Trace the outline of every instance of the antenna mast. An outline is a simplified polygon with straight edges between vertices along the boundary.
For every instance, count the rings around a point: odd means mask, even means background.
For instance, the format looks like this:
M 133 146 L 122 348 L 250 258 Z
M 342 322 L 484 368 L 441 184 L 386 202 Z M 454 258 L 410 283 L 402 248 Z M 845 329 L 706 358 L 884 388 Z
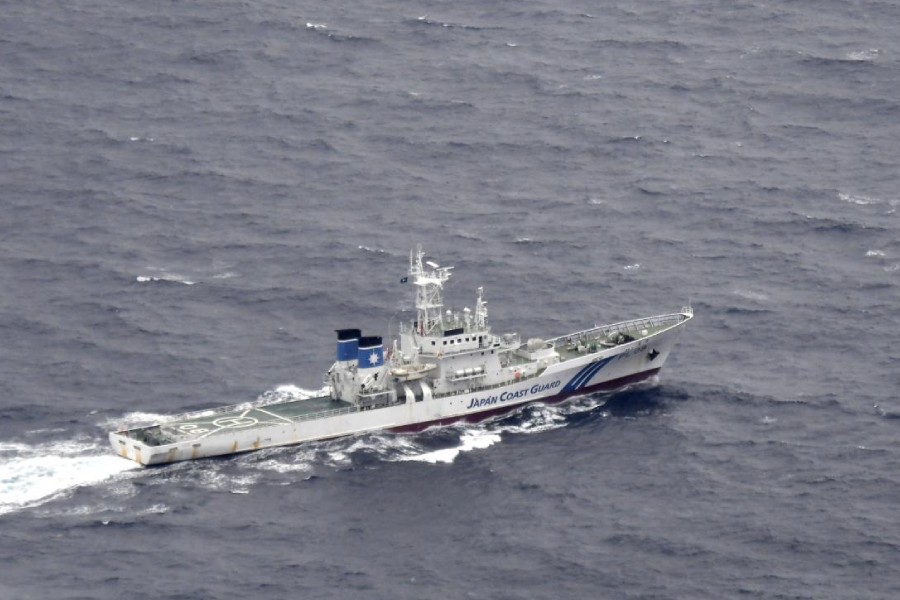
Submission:
M 417 334 L 422 335 L 431 335 L 437 330 L 442 329 L 442 310 L 443 306 L 442 291 L 443 284 L 450 278 L 450 271 L 452 267 L 441 267 L 436 263 L 429 261 L 423 263 L 424 253 L 418 244 L 415 255 L 411 251 L 409 275 L 412 279 L 412 283 L 417 287 L 416 301 L 417 317 Z

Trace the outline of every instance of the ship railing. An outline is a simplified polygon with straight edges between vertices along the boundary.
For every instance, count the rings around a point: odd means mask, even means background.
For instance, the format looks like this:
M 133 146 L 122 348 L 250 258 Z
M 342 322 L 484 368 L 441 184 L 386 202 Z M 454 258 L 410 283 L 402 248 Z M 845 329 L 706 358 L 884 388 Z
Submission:
M 454 390 L 449 392 L 439 393 L 433 393 L 433 398 L 441 398 L 449 396 L 457 395 L 504 387 L 514 383 L 524 382 L 538 377 L 543 371 L 539 371 L 528 375 L 521 376 L 517 379 L 513 378 L 497 383 L 469 387 L 463 390 Z
M 326 418 L 345 414 L 349 414 L 360 411 L 357 406 L 349 406 L 336 409 L 332 409 L 306 414 L 298 415 L 291 417 L 286 417 L 290 420 L 296 422 Z
M 581 342 L 595 341 L 600 338 L 605 338 L 618 333 L 627 334 L 637 338 L 643 337 L 663 331 L 681 323 L 691 316 L 687 313 L 673 313 L 669 314 L 635 319 L 612 324 L 598 326 L 551 339 L 545 340 L 555 346 L 562 344 L 570 344 Z M 642 333 L 646 331 L 646 336 Z
M 360 412 L 361 408 L 356 405 L 350 405 L 350 406 L 334 409 L 330 409 L 312 413 L 297 415 L 289 417 L 283 417 L 295 422 L 314 420 L 353 413 Z M 392 405 L 401 404 L 405 403 L 405 400 L 392 402 Z

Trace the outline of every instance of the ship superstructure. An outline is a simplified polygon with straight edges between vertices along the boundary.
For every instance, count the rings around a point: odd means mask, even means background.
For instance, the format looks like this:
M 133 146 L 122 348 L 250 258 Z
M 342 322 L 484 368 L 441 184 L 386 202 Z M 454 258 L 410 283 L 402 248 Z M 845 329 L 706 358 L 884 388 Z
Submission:
M 651 377 L 661 369 L 679 333 L 694 314 L 692 309 L 596 327 L 552 339 L 533 338 L 523 342 L 517 334 L 492 334 L 483 288 L 477 288 L 474 310 L 444 310 L 443 287 L 450 278 L 452 269 L 427 260 L 420 247 L 410 255 L 409 272 L 402 280 L 415 288 L 415 319 L 400 326 L 399 334 L 386 349 L 381 336 L 364 336 L 359 328 L 337 330 L 336 360 L 327 373 L 322 395 L 296 400 L 259 402 L 179 415 L 160 423 L 109 433 L 111 445 L 121 455 L 146 466 L 381 430 L 414 431 L 464 420 L 479 421 L 531 402 L 554 402 L 597 391 L 616 389 Z

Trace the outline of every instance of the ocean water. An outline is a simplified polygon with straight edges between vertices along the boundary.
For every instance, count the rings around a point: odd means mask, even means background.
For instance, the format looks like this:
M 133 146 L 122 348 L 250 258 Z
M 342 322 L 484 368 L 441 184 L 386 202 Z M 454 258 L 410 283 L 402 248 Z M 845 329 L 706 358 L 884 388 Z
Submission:
M 900 349 L 900 41 L 900 4 L 875 0 L 552 2 L 138 2 L 31 0 L 0 5 L 0 599 L 227 598 L 730 598 L 900 598 Z M 673 311 L 690 301 L 697 314 L 656 381 L 618 394 L 583 398 L 559 407 L 534 406 L 496 422 L 409 435 L 371 435 L 146 470 L 111 454 L 104 433 L 120 424 L 196 409 L 319 388 L 334 351 L 333 330 L 346 326 L 384 334 L 412 307 L 408 288 L 397 283 L 417 242 L 440 263 L 457 266 L 445 296 L 453 307 L 472 306 L 476 286 L 484 285 L 494 330 L 553 337 L 597 323 Z

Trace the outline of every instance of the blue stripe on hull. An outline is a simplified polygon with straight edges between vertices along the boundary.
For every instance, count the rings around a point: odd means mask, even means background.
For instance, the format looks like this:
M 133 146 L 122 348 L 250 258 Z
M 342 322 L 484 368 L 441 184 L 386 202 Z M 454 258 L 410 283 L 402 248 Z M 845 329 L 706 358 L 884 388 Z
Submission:
M 599 371 L 617 356 L 612 356 L 597 361 L 590 364 L 579 371 L 573 378 L 563 389 L 560 393 L 571 393 L 576 392 L 585 386 Z

